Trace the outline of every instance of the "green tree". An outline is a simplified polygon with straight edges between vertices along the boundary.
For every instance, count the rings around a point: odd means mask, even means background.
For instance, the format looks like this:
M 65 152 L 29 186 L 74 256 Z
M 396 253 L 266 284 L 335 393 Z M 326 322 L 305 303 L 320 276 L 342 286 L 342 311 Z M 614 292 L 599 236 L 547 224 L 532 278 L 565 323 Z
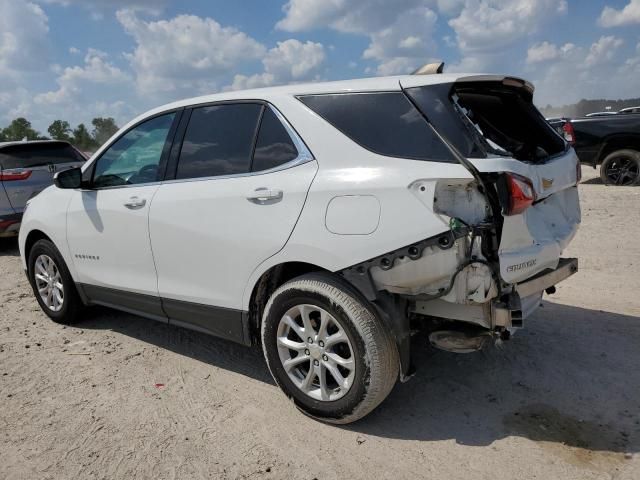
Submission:
M 96 149 L 97 145 L 84 124 L 80 123 L 73 131 L 73 142 L 75 146 L 84 151 L 92 151 Z
M 20 117 L 12 121 L 9 126 L 3 129 L 0 135 L 5 141 L 19 141 L 24 139 L 31 140 L 41 139 L 42 138 L 38 132 L 32 128 L 31 123 L 26 118 Z
M 51 138 L 57 140 L 70 141 L 72 140 L 71 136 L 72 132 L 69 122 L 61 120 L 54 120 L 48 128 L 48 132 L 51 136 Z
M 94 127 L 92 133 L 93 138 L 95 141 L 97 146 L 100 146 L 108 140 L 113 134 L 117 132 L 119 128 L 116 124 L 114 119 L 110 117 L 106 118 L 99 117 L 92 120 L 92 124 Z

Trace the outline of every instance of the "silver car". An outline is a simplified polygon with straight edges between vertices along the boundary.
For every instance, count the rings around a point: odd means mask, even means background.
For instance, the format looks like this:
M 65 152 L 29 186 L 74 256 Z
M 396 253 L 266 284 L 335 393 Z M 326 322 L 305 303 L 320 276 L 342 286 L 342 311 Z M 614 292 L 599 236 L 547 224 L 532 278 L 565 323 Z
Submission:
M 86 159 L 84 155 L 69 143 L 64 141 L 44 141 L 0 142 L 0 237 L 17 236 L 26 202 L 53 183 L 53 176 L 55 172 L 82 165 Z

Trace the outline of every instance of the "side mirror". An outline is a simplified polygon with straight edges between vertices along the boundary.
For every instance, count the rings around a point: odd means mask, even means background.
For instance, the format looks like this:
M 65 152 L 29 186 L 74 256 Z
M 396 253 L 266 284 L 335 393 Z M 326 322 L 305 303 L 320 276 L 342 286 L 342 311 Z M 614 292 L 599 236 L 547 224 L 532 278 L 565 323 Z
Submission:
M 62 189 L 72 189 L 81 188 L 82 182 L 82 172 L 80 168 L 72 168 L 55 173 L 53 179 L 55 186 Z

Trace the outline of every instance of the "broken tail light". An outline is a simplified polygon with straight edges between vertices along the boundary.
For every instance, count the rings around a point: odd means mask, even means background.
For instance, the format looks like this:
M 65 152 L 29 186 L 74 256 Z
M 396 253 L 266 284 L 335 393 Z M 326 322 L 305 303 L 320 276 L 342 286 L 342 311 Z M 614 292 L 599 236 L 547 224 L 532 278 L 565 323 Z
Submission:
M 10 181 L 23 180 L 28 179 L 32 172 L 31 170 L 18 169 L 20 170 L 8 170 L 0 171 L 0 181 Z
M 508 207 L 504 212 L 505 215 L 515 215 L 524 212 L 528 207 L 532 205 L 536 197 L 532 182 L 527 178 L 513 173 L 505 174 L 508 191 Z

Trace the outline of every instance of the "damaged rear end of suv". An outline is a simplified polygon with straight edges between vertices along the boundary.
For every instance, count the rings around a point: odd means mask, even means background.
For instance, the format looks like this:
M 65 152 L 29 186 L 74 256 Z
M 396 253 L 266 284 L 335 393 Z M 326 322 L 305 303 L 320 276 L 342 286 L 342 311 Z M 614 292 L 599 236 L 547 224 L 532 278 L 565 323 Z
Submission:
M 478 350 L 493 339 L 507 340 L 539 306 L 544 293 L 553 294 L 557 283 L 575 273 L 579 266 L 576 258 L 561 258 L 562 252 L 575 235 L 580 221 L 580 210 L 577 186 L 580 180 L 580 164 L 573 148 L 552 130 L 532 102 L 533 86 L 524 80 L 508 77 L 472 76 L 455 82 L 424 86 L 411 86 L 412 79 L 401 81 L 403 91 L 455 157 L 473 176 L 472 180 L 442 179 L 429 186 L 419 182 L 408 187 L 448 223 L 450 231 L 435 239 L 383 257 L 370 271 L 370 279 L 376 289 L 402 296 L 407 301 L 410 318 L 430 321 L 430 341 L 435 347 L 454 352 L 464 353 Z
M 394 334 L 399 353 L 401 381 L 410 377 L 413 371 L 410 349 L 410 333 L 425 328 L 433 346 L 457 353 L 475 352 L 497 340 L 507 340 L 539 306 L 544 293 L 553 294 L 556 284 L 578 271 L 577 259 L 560 256 L 575 234 L 581 219 L 577 186 L 580 180 L 580 165 L 572 147 L 549 126 L 532 102 L 534 86 L 521 79 L 502 76 L 477 75 L 464 77 L 413 75 L 399 78 L 399 90 L 407 104 L 406 111 L 387 110 L 390 116 L 397 115 L 409 125 L 421 120 L 432 150 L 421 159 L 407 154 L 389 155 L 384 149 L 393 149 L 383 137 L 390 132 L 381 130 L 369 141 L 357 125 L 357 118 L 369 119 L 364 128 L 370 129 L 377 104 L 381 112 L 390 92 L 359 92 L 330 95 L 315 94 L 298 97 L 305 105 L 361 146 L 375 153 L 440 164 L 440 169 L 425 168 L 424 178 L 407 163 L 407 197 L 392 207 L 381 197 L 385 195 L 367 182 L 360 192 L 353 192 L 349 201 L 362 207 L 351 209 L 346 201 L 340 214 L 330 207 L 339 197 L 330 200 L 325 216 L 328 230 L 335 217 L 351 215 L 354 223 L 369 216 L 364 198 L 369 194 L 382 204 L 379 226 L 385 213 L 412 216 L 411 222 L 426 222 L 435 234 L 338 270 L 375 308 Z M 406 131 L 394 137 L 391 133 L 389 142 L 409 142 Z M 344 225 L 341 234 L 363 234 Z M 425 215 L 415 214 L 414 202 L 424 209 Z M 321 178 L 311 187 L 310 198 Z M 364 177 L 370 171 L 361 167 Z

